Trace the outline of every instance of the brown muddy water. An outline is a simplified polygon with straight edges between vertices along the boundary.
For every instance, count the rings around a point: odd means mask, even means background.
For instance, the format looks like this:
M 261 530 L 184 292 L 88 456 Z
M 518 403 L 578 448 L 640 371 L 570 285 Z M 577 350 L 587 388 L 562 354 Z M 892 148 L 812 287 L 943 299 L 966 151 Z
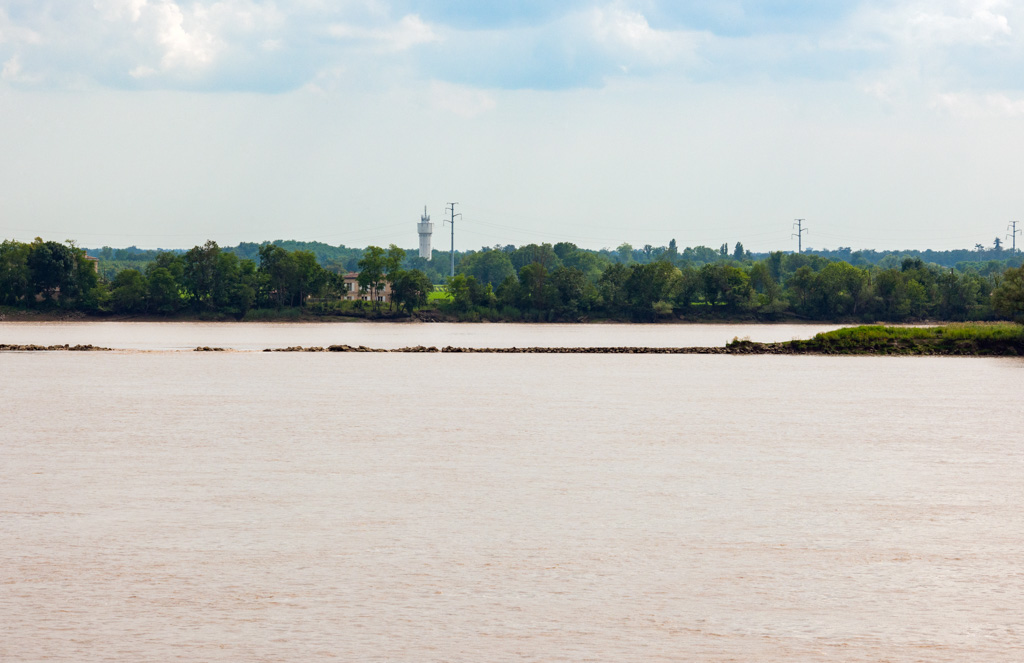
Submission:
M 1024 361 L 1015 359 L 749 356 L 201 353 L 132 351 L 111 353 L 2 353 L 0 361 L 0 660 L 5 661 L 967 661 L 1018 661 L 1024 658 L 1024 410 L 1019 403 Z M 184 330 L 185 346 L 218 343 L 196 330 Z M 84 336 L 26 341 L 127 344 Z M 345 338 L 287 339 L 281 345 L 353 342 Z M 694 345 L 692 341 L 658 343 L 647 336 L 629 345 Z M 752 333 L 719 327 L 721 342 Z M 484 326 L 478 345 L 496 345 Z M 537 336 L 510 343 L 537 346 Z
M 0 322 L 0 343 L 49 345 L 66 344 L 83 344 L 124 349 L 167 350 L 190 350 L 198 346 L 209 346 L 240 350 L 256 350 L 294 346 L 362 345 L 390 349 L 409 346 L 510 347 L 629 346 L 672 347 L 722 346 L 736 337 L 765 342 L 810 338 L 817 333 L 837 329 L 838 325 L 796 324 L 763 325 L 695 324 L 496 324 L 335 322 L 327 323 L 90 322 Z

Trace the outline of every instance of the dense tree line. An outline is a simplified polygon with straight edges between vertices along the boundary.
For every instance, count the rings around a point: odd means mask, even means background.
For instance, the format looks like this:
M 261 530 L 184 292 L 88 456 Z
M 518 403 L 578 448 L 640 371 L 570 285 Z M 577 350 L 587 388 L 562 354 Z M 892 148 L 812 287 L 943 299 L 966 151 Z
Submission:
M 37 238 L 31 244 L 5 240 L 0 246 L 0 304 L 16 307 L 51 306 L 57 303 L 69 307 L 88 309 L 98 307 L 101 294 L 100 282 L 92 261 L 86 259 L 86 252 L 72 244 L 62 244 Z
M 235 252 L 224 250 L 212 241 L 183 252 L 171 251 L 156 252 L 141 270 L 133 267 L 121 269 L 110 280 L 101 278 L 83 250 L 72 245 L 38 240 L 30 244 L 6 240 L 0 247 L 0 304 L 18 308 L 63 309 L 170 315 L 186 312 L 201 315 L 241 317 L 254 308 L 302 308 L 313 298 L 340 299 L 344 294 L 343 275 L 324 268 L 311 251 L 285 249 L 270 243 L 258 246 L 255 259 L 239 257 Z M 364 275 L 372 274 L 376 263 L 371 257 L 380 253 L 390 259 L 380 266 L 376 282 L 366 284 L 362 291 L 374 294 L 386 281 L 396 293 L 396 304 L 410 310 L 425 303 L 431 280 L 418 271 L 398 269 L 405 252 L 393 245 L 387 252 L 372 246 L 357 266 L 365 267 Z
M 730 252 L 723 246 L 718 260 L 696 266 L 683 257 L 643 262 L 593 260 L 592 254 L 565 243 L 556 245 L 532 245 L 511 250 L 494 249 L 469 255 L 459 264 L 459 274 L 449 282 L 453 310 L 506 319 L 559 320 L 600 317 L 649 321 L 671 317 L 793 317 L 818 320 L 870 320 L 903 321 L 921 319 L 980 320 L 1020 316 L 1022 266 L 988 274 L 974 269 L 959 270 L 926 263 L 919 258 L 906 257 L 896 267 L 860 266 L 815 255 L 776 252 L 756 261 L 738 245 Z
M 248 259 L 258 263 L 262 246 L 273 245 L 288 252 L 301 251 L 313 254 L 319 264 L 327 270 L 337 274 L 359 271 L 358 263 L 363 257 L 365 249 L 340 245 L 336 246 L 314 241 L 276 240 L 262 243 L 242 242 L 232 247 L 221 247 L 222 251 L 234 254 L 241 259 Z M 107 279 L 112 279 L 123 269 L 132 268 L 142 272 L 160 253 L 184 254 L 184 250 L 178 249 L 162 250 L 149 250 L 136 247 L 116 248 L 106 246 L 87 250 L 90 255 L 100 257 L 100 274 Z M 408 270 L 415 269 L 425 273 L 433 283 L 442 283 L 449 274 L 449 252 L 433 250 L 431 260 L 420 258 L 417 251 L 408 251 L 402 261 L 402 268 Z M 457 263 L 462 258 L 465 252 L 456 251 L 455 255 Z
M 660 252 L 645 246 L 638 261 L 635 250 L 589 251 L 568 242 L 487 248 L 462 254 L 455 278 L 439 277 L 437 263 L 429 273 L 414 266 L 426 262 L 396 246 L 360 249 L 357 256 L 338 258 L 272 244 L 244 244 L 227 251 L 212 241 L 185 251 L 156 251 L 136 267 L 122 268 L 109 278 L 97 275 L 82 248 L 38 239 L 32 243 L 5 241 L 0 247 L 0 304 L 22 308 L 52 308 L 170 315 L 182 313 L 241 317 L 253 309 L 299 309 L 311 301 L 342 303 L 346 294 L 343 277 L 346 271 L 359 271 L 358 285 L 376 310 L 385 287 L 393 293 L 389 308 L 410 312 L 425 305 L 433 284 L 444 280 L 448 293 L 438 306 L 463 319 L 549 320 L 616 319 L 646 321 L 676 318 L 728 318 L 904 321 L 925 319 L 978 320 L 1024 316 L 1024 267 L 979 270 L 978 263 L 967 263 L 960 269 L 939 266 L 916 257 L 905 257 L 897 264 L 855 264 L 818 255 L 774 252 L 759 260 L 739 243 L 713 251 L 705 246 L 678 250 L 674 242 Z M 137 254 L 111 254 L 114 261 Z M 448 266 L 443 253 L 436 262 Z

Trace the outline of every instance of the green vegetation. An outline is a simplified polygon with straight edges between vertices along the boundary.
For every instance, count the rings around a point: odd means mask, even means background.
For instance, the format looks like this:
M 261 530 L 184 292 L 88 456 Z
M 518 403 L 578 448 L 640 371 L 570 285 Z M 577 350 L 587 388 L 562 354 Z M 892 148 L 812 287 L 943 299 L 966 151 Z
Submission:
M 1024 354 L 1024 326 L 1010 323 L 963 323 L 936 327 L 905 327 L 863 326 L 841 329 L 817 335 L 811 339 L 769 344 L 754 343 L 748 340 L 735 340 L 727 346 L 730 350 L 745 352 L 785 353 L 794 354 L 813 353 L 817 354 L 884 355 L 981 355 L 1016 356 Z
M 185 315 L 206 320 L 236 319 L 253 320 L 294 320 L 311 313 L 310 306 L 317 306 L 319 313 L 336 315 L 346 292 L 343 275 L 324 268 L 311 251 L 299 250 L 289 251 L 269 243 L 256 248 L 257 261 L 222 249 L 212 241 L 184 252 L 157 252 L 139 269 L 128 266 L 107 279 L 101 277 L 84 251 L 74 246 L 39 240 L 29 244 L 5 240 L 0 246 L 0 304 L 12 310 L 70 311 L 169 316 Z M 421 272 L 399 268 L 405 251 L 393 246 L 386 251 L 375 247 L 366 252 L 366 264 L 376 269 L 363 271 L 374 280 L 363 287 L 361 292 L 376 299 L 377 290 L 387 284 L 396 294 L 394 306 L 404 307 L 407 312 L 425 304 L 431 281 Z M 363 302 L 349 301 L 352 314 L 361 314 Z
M 734 246 L 682 248 L 620 245 L 616 250 L 586 251 L 569 242 L 491 247 L 459 254 L 455 277 L 438 275 L 448 265 L 445 254 L 432 264 L 396 246 L 355 249 L 316 243 L 247 243 L 225 250 L 212 241 L 183 252 L 101 248 L 98 276 L 82 248 L 38 239 L 31 244 L 9 241 L 0 244 L 0 304 L 16 310 L 35 309 L 219 319 L 292 319 L 322 316 L 399 317 L 428 314 L 432 319 L 514 321 L 810 320 L 851 322 L 986 321 L 1024 319 L 1024 269 L 1019 252 L 980 248 L 971 254 L 979 260 L 959 262 L 954 269 L 907 255 L 898 260 L 891 254 L 872 263 L 860 251 L 847 255 L 854 262 L 812 254 L 751 254 L 738 241 Z M 359 301 L 352 300 L 343 275 L 357 268 Z M 109 265 L 130 265 L 111 273 Z

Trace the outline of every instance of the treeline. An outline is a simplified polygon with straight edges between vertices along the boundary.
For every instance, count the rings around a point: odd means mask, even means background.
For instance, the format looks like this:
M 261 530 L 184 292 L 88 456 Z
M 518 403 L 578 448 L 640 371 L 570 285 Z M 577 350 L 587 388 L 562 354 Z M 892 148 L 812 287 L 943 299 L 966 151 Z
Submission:
M 94 262 L 87 259 L 86 251 L 71 243 L 63 244 L 37 238 L 32 244 L 5 240 L 0 246 L 0 304 L 15 307 L 49 306 L 59 302 L 64 307 L 86 310 L 93 310 L 99 307 L 102 294 L 101 282 L 95 270 Z
M 431 308 L 456 319 L 571 321 L 598 319 L 649 321 L 668 319 L 796 319 L 844 321 L 985 320 L 1024 316 L 1024 267 L 992 271 L 948 268 L 907 256 L 897 266 L 857 265 L 812 254 L 773 253 L 756 260 L 738 244 L 730 251 L 720 251 L 716 260 L 699 264 L 686 257 L 688 249 L 645 262 L 619 260 L 566 243 L 487 248 L 462 255 L 454 278 L 437 277 L 438 269 L 447 266 L 447 255 L 441 254 L 429 273 L 415 267 L 421 259 L 394 245 L 386 249 L 372 246 L 337 263 L 306 249 L 290 249 L 273 244 L 245 245 L 246 258 L 211 241 L 186 251 L 158 251 L 140 268 L 122 268 L 109 278 L 98 276 L 82 248 L 38 239 L 32 243 L 5 241 L 0 247 L 0 304 L 20 308 L 64 308 L 84 311 L 244 318 L 251 310 L 287 309 L 296 313 L 346 315 L 368 307 L 376 311 L 386 290 L 392 294 L 387 309 L 409 312 L 426 307 L 433 283 L 443 283 L 445 292 L 431 301 Z M 343 273 L 358 270 L 358 294 L 370 302 L 352 301 Z
M 768 259 L 771 253 L 753 253 L 745 249 L 742 243 L 724 244 L 717 248 L 698 246 L 679 248 L 674 239 L 664 246 L 645 245 L 637 248 L 625 242 L 614 249 L 589 250 L 567 243 L 519 246 L 511 245 L 484 247 L 479 251 L 455 251 L 456 264 L 475 254 L 496 250 L 511 255 L 514 263 L 522 262 L 519 256 L 540 252 L 543 246 L 562 254 L 569 248 L 577 254 L 580 268 L 603 271 L 608 265 L 618 263 L 626 265 L 668 262 L 679 267 L 695 267 L 723 261 L 751 262 Z M 1008 268 L 1022 266 L 1024 254 L 1005 248 L 997 237 L 990 248 L 979 244 L 974 249 L 877 251 L 869 249 L 854 250 L 847 246 L 834 249 L 805 249 L 803 255 L 814 255 L 860 267 L 876 266 L 886 269 L 899 269 L 906 258 L 919 258 L 926 263 L 989 275 L 1002 273 Z M 262 243 L 244 242 L 221 250 L 258 262 L 260 247 L 272 244 L 288 251 L 307 251 L 313 253 L 321 266 L 332 272 L 356 271 L 366 249 L 341 245 L 335 246 L 321 242 L 306 242 L 290 240 L 276 240 Z M 161 252 L 180 254 L 185 250 L 149 250 L 136 247 L 116 248 L 105 246 L 97 249 L 87 249 L 91 255 L 99 257 L 101 275 L 110 280 L 122 269 L 133 268 L 141 271 Z M 435 283 L 442 283 L 449 274 L 450 257 L 447 251 L 433 250 L 431 260 L 421 259 L 416 250 L 407 250 L 401 268 L 421 270 Z
M 271 243 L 259 246 L 256 259 L 242 258 L 211 241 L 183 252 L 157 252 L 143 269 L 123 268 L 110 279 L 102 278 L 81 248 L 38 239 L 31 244 L 5 240 L 0 246 L 0 304 L 21 309 L 59 309 L 100 312 L 170 315 L 186 313 L 212 318 L 227 317 L 241 318 L 254 309 L 300 309 L 315 300 L 340 300 L 348 293 L 343 275 L 323 268 L 312 251 L 288 251 Z M 422 272 L 400 269 L 406 253 L 393 245 L 388 251 L 373 246 L 358 260 L 360 290 L 373 296 L 387 284 L 394 292 L 394 304 L 409 311 L 424 304 L 432 283 Z
M 511 320 L 569 320 L 598 317 L 647 321 L 677 317 L 702 318 L 754 317 L 761 319 L 798 318 L 818 320 L 984 320 L 1013 317 L 1024 313 L 1024 289 L 1021 285 L 1024 268 L 1018 267 L 987 275 L 972 269 L 962 271 L 926 263 L 919 258 L 904 258 L 898 267 L 859 266 L 814 255 L 773 253 L 763 260 L 752 260 L 738 249 L 733 256 L 698 266 L 663 259 L 647 263 L 602 262 L 569 243 L 554 245 L 532 245 L 511 251 L 496 249 L 468 255 L 459 265 L 459 274 L 449 283 L 452 310 L 474 317 Z
M 321 242 L 306 242 L 291 240 L 276 240 L 262 243 L 244 242 L 232 247 L 220 247 L 223 252 L 232 253 L 239 258 L 259 262 L 261 248 L 272 245 L 290 252 L 300 251 L 311 253 L 323 268 L 337 274 L 359 270 L 359 261 L 363 258 L 365 249 L 341 245 L 335 246 Z M 108 280 L 113 279 L 121 270 L 130 268 L 142 271 L 161 254 L 168 253 L 179 255 L 184 254 L 186 250 L 176 249 L 165 250 L 161 249 L 153 250 L 143 249 L 133 246 L 125 248 L 104 247 L 85 250 L 91 255 L 100 258 L 100 275 Z M 442 283 L 450 273 L 448 252 L 433 250 L 431 260 L 420 258 L 417 251 L 407 251 L 402 262 L 402 268 L 408 270 L 416 269 L 424 273 L 435 283 Z M 456 251 L 456 261 L 460 261 L 465 252 Z

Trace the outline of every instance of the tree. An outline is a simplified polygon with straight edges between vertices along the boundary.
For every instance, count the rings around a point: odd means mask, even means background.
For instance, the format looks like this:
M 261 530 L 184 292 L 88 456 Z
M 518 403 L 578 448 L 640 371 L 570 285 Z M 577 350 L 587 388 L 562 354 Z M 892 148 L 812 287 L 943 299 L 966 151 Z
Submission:
M 71 247 L 74 254 L 75 264 L 72 276 L 72 281 L 68 290 L 68 294 L 74 301 L 74 305 L 81 310 L 95 310 L 99 308 L 101 293 L 99 279 L 94 262 L 86 258 L 86 251 L 75 247 L 72 243 Z
M 584 304 L 587 283 L 582 271 L 575 268 L 562 266 L 557 268 L 550 273 L 550 282 L 554 291 L 555 311 L 561 317 L 574 317 L 579 315 L 581 308 Z
M 194 308 L 198 310 L 212 310 L 216 308 L 215 291 L 221 286 L 218 282 L 218 258 L 221 252 L 217 243 L 211 240 L 202 246 L 195 246 L 184 254 L 184 266 L 182 283 Z
M 386 255 L 383 248 L 371 245 L 367 247 L 362 258 L 358 263 L 359 271 L 358 282 L 362 293 L 369 292 L 374 309 L 378 309 L 378 292 L 385 282 Z
M 675 299 L 675 306 L 683 308 L 687 308 L 697 299 L 700 289 L 700 279 L 698 271 L 694 267 L 686 266 L 679 270 L 680 277 Z
M 1000 314 L 1009 318 L 1018 319 L 1024 318 L 1024 265 L 1018 268 L 1006 271 L 998 287 L 992 293 L 992 305 Z
M 787 290 L 795 296 L 796 300 L 791 302 L 794 307 L 799 311 L 806 314 L 808 312 L 809 300 L 812 294 L 813 287 L 814 273 L 812 269 L 806 265 L 798 267 L 785 283 Z
M 273 244 L 268 244 L 259 248 L 259 273 L 264 276 L 263 283 L 265 290 L 263 296 L 280 308 L 287 303 L 291 304 L 293 294 L 298 277 L 298 267 L 292 254 L 284 249 Z
M 400 270 L 393 275 L 392 288 L 392 300 L 400 306 L 405 308 L 406 312 L 411 314 L 414 308 L 426 304 L 428 294 L 433 288 L 430 278 L 420 270 Z
M 28 260 L 31 249 L 30 245 L 12 240 L 5 240 L 0 246 L 0 304 L 15 306 L 22 305 L 28 302 L 33 295 L 31 270 L 28 264 Z
M 223 253 L 220 257 L 220 271 L 223 276 L 224 291 L 217 303 L 218 307 L 225 312 L 232 314 L 241 319 L 250 308 L 256 305 L 259 279 L 255 262 L 248 259 L 239 259 L 234 253 Z
M 759 306 L 763 309 L 768 309 L 768 312 L 777 312 L 774 307 L 780 295 L 780 287 L 775 277 L 773 277 L 770 260 L 757 262 L 751 266 L 749 273 L 751 285 L 754 291 L 759 297 Z
M 520 247 L 509 256 L 514 269 L 521 270 L 522 267 L 532 263 L 539 263 L 547 270 L 552 270 L 562 263 L 550 243 L 539 244 L 531 244 Z
M 907 294 L 907 283 L 902 273 L 893 269 L 888 269 L 875 273 L 874 278 L 874 289 L 877 301 L 881 305 L 877 316 L 885 320 L 896 321 L 904 319 L 910 313 Z
M 675 262 L 678 257 L 678 251 L 676 239 L 672 238 L 669 243 L 668 248 L 665 254 L 665 258 L 671 262 Z
M 384 259 L 384 268 L 386 273 L 397 272 L 400 268 L 406 256 L 406 251 L 394 244 L 390 244 L 387 250 L 387 253 Z
M 45 301 L 56 298 L 60 292 L 66 295 L 69 290 L 73 288 L 73 274 L 76 263 L 75 254 L 71 247 L 51 241 L 43 242 L 41 238 L 37 237 L 31 246 L 27 261 L 34 292 Z
M 655 304 L 659 302 L 669 302 L 669 312 L 671 312 L 671 303 L 677 296 L 682 272 L 666 261 L 659 261 L 649 264 L 632 266 L 629 275 L 624 284 L 625 294 L 634 318 L 643 319 L 653 319 L 657 311 Z
M 458 266 L 458 272 L 469 276 L 473 276 L 482 283 L 488 283 L 494 286 L 499 284 L 509 277 L 515 275 L 516 271 L 508 254 L 498 250 L 489 250 L 465 256 Z
M 869 299 L 869 281 L 866 271 L 860 269 L 843 262 L 835 262 L 827 265 L 816 273 L 811 284 L 815 316 L 822 318 L 835 318 L 858 314 Z
M 746 272 L 739 268 L 731 265 L 724 265 L 725 277 L 725 289 L 723 295 L 727 306 L 731 308 L 737 308 L 749 306 L 752 296 L 752 289 L 749 277 Z
M 745 251 L 742 242 L 736 242 L 733 253 L 733 258 L 741 262 L 745 257 Z
M 143 313 L 147 307 L 149 290 L 146 278 L 138 271 L 134 269 L 123 269 L 116 275 L 111 285 L 110 302 L 115 311 L 125 313 Z
M 570 242 L 560 242 L 554 245 L 553 249 L 557 257 L 564 262 L 567 256 L 577 251 L 579 247 L 575 244 Z
M 727 287 L 726 278 L 726 274 L 724 270 L 725 265 L 718 263 L 709 263 L 702 266 L 699 271 L 700 285 L 700 292 L 705 302 L 709 305 L 714 306 L 721 300 Z
M 148 299 L 152 310 L 164 314 L 176 313 L 181 307 L 183 302 L 179 285 L 171 270 L 165 267 L 155 267 L 153 262 L 147 270 Z
M 630 275 L 630 269 L 621 263 L 613 263 L 605 270 L 598 281 L 598 289 L 601 301 L 607 311 L 614 313 L 623 311 L 627 304 L 626 297 L 625 284 Z
M 548 278 L 548 272 L 543 264 L 534 262 L 524 266 L 519 271 L 519 305 L 521 309 L 547 310 L 550 302 Z
M 596 283 L 599 279 L 603 271 L 611 264 L 607 258 L 595 252 L 580 250 L 577 249 L 566 254 L 562 260 L 564 266 L 579 269 L 584 275 L 587 280 L 592 283 Z
M 308 296 L 320 291 L 326 281 L 326 272 L 319 264 L 313 251 L 297 250 L 292 253 L 292 259 L 295 266 L 294 305 L 304 306 Z

